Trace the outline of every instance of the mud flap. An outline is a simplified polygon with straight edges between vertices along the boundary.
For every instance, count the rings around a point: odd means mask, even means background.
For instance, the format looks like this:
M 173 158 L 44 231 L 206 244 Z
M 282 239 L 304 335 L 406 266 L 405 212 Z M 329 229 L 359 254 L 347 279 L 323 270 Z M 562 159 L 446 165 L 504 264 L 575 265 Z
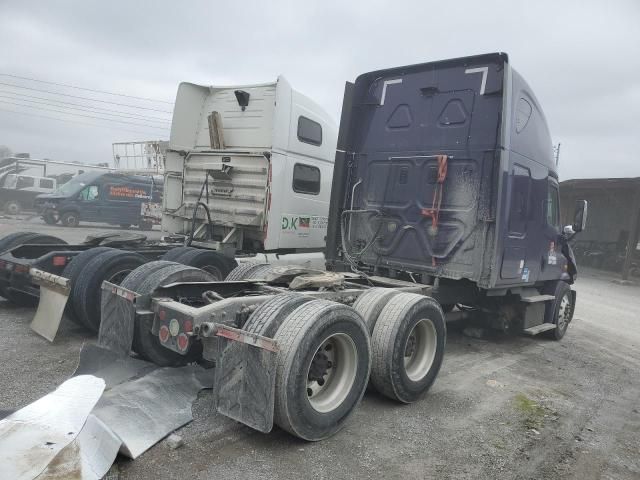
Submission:
M 215 331 L 219 344 L 213 391 L 214 406 L 219 413 L 264 433 L 270 432 L 273 427 L 275 381 L 275 366 L 277 354 L 277 344 L 271 339 L 226 326 L 216 326 Z
M 132 347 L 134 331 L 135 312 L 138 304 L 145 298 L 130 290 L 105 281 L 102 285 L 101 318 L 98 339 L 98 345 L 113 352 L 122 357 L 128 357 Z
M 59 328 L 69 296 L 70 291 L 69 284 L 69 279 L 37 269 L 33 268 L 29 271 L 32 282 L 40 286 L 40 297 L 38 307 L 30 326 L 32 330 L 45 338 L 51 342 L 53 342 Z

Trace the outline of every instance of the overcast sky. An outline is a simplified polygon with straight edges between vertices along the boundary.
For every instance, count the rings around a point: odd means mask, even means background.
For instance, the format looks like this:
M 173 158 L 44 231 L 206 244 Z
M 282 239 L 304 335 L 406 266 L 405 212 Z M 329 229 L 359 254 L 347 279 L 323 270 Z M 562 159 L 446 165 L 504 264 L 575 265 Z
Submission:
M 430 1 L 295 1 L 243 2 L 154 0 L 150 1 L 58 1 L 0 0 L 0 74 L 8 74 L 151 98 L 173 101 L 179 81 L 218 85 L 267 82 L 283 73 L 296 89 L 316 100 L 338 121 L 345 80 L 354 80 L 358 74 L 375 69 L 496 51 L 508 52 L 513 66 L 528 80 L 545 110 L 555 144 L 561 142 L 560 179 L 593 177 L 640 176 L 640 0 L 580 1 Z M 26 151 L 37 157 L 95 162 L 111 160 L 111 142 L 168 138 L 168 130 L 130 125 L 56 113 L 54 107 L 40 103 L 49 98 L 86 105 L 86 101 L 70 97 L 51 97 L 45 90 L 152 108 L 136 114 L 155 118 L 130 121 L 162 128 L 161 120 L 171 116 L 154 110 L 171 110 L 171 105 L 103 95 L 0 76 L 0 142 L 16 152 Z M 101 108 L 131 112 L 127 107 L 106 103 L 90 103 Z M 76 123 L 24 115 L 24 113 L 68 119 Z M 35 90 L 18 89 L 5 84 L 25 86 Z M 38 109 L 24 107 L 26 98 Z M 96 112 L 75 111 L 95 117 Z

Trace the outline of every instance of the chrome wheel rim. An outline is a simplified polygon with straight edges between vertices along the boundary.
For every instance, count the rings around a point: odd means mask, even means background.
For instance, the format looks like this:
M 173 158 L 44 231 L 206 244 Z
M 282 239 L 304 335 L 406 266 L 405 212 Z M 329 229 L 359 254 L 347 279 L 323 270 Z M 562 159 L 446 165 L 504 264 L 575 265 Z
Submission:
M 421 319 L 415 325 L 407 338 L 404 351 L 404 366 L 407 377 L 412 381 L 420 381 L 428 374 L 433 364 L 436 355 L 437 345 L 437 333 L 434 325 L 432 321 L 428 319 Z
M 339 407 L 349 394 L 355 381 L 357 369 L 357 349 L 354 342 L 347 334 L 338 333 L 328 337 L 321 343 L 307 369 L 306 395 L 312 408 L 320 413 L 324 413 L 332 411 Z

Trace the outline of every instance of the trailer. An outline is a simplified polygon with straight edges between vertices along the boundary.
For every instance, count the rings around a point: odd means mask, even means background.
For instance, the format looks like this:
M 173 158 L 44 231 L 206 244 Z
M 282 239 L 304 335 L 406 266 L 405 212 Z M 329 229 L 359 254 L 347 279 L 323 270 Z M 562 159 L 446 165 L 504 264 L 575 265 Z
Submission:
M 213 87 L 182 83 L 178 88 L 169 143 L 164 161 L 164 184 L 162 214 L 162 230 L 172 233 L 162 242 L 148 242 L 144 236 L 107 234 L 98 240 L 95 236 L 83 244 L 60 246 L 62 240 L 29 232 L 12 235 L 0 242 L 0 294 L 14 303 L 39 305 L 31 327 L 49 340 L 53 339 L 65 311 L 69 317 L 97 333 L 100 322 L 99 302 L 100 283 L 104 280 L 119 284 L 135 267 L 154 260 L 174 261 L 206 270 L 209 280 L 222 280 L 239 262 L 266 263 L 294 263 L 310 267 L 322 267 L 337 129 L 330 117 L 314 102 L 292 88 L 281 75 L 277 81 L 265 84 Z M 77 190 L 101 192 L 107 202 L 110 192 L 121 193 L 112 180 L 101 181 L 99 175 L 89 176 Z M 102 203 L 83 199 L 73 208 L 99 208 Z M 106 212 L 98 211 L 92 216 L 106 219 Z M 111 268 L 97 268 L 108 260 Z M 112 215 L 111 221 L 116 222 L 124 216 Z
M 445 312 L 457 305 L 461 316 L 512 332 L 544 333 L 560 341 L 572 319 L 577 297 L 571 287 L 578 273 L 568 240 L 586 226 L 587 202 L 577 201 L 574 225 L 560 229 L 557 174 L 545 117 L 533 93 L 502 52 L 384 70 L 364 74 L 346 85 L 333 180 L 326 252 L 327 272 L 293 266 L 238 265 L 223 282 L 208 280 L 204 272 L 162 262 L 144 265 L 133 271 L 120 285 L 104 281 L 98 347 L 124 357 L 132 352 L 159 365 L 177 366 L 196 361 L 215 367 L 214 395 L 216 411 L 262 432 L 269 432 L 274 424 L 300 438 L 313 442 L 329 437 L 343 427 L 369 386 L 399 403 L 417 402 L 434 382 L 442 363 L 446 338 Z

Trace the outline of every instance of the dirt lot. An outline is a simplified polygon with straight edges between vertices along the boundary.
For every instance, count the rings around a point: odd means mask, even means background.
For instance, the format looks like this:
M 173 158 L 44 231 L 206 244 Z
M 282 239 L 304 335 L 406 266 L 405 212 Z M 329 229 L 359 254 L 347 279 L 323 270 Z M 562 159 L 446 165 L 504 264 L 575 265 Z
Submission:
M 408 406 L 398 405 L 370 392 L 344 430 L 329 440 L 312 444 L 299 441 L 278 430 L 266 436 L 211 412 L 209 392 L 202 392 L 194 407 L 194 421 L 179 431 L 186 445 L 174 451 L 162 442 L 136 460 L 118 459 L 119 478 L 151 479 L 166 478 L 390 478 L 575 478 L 640 479 L 640 291 L 638 287 L 613 284 L 608 276 L 593 272 L 583 273 L 577 284 L 578 308 L 565 340 L 556 342 L 542 338 L 510 337 L 498 333 L 487 339 L 468 338 L 450 328 L 444 366 L 434 386 L 423 400 Z M 52 390 L 72 373 L 83 341 L 94 341 L 80 328 L 66 324 L 53 345 L 28 330 L 34 309 L 15 308 L 0 299 L 0 410 L 15 410 Z M 35 228 L 71 240 L 80 240 L 89 230 L 45 226 L 34 219 L 28 223 L 0 220 L 0 236 L 19 229 Z

